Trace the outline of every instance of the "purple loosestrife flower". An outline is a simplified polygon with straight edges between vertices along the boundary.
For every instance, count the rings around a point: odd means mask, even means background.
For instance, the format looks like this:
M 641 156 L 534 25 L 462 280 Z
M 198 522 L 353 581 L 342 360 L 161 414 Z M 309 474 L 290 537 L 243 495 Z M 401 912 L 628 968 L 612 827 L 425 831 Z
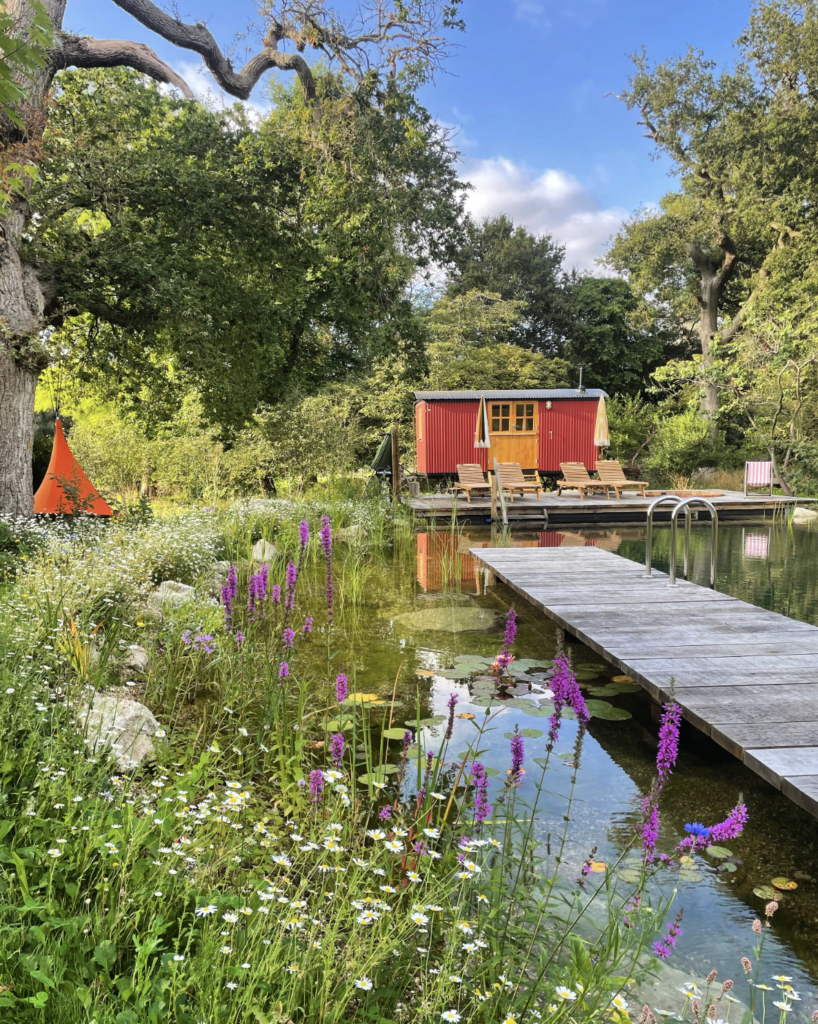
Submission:
M 334 592 L 332 558 L 332 529 L 329 517 L 325 515 L 321 517 L 321 528 L 319 532 L 320 542 L 324 552 L 326 567 L 326 586 L 325 591 L 328 623 L 332 624 L 334 611 Z
M 312 802 L 317 803 L 321 802 L 324 784 L 322 772 L 317 769 L 310 771 L 309 782 L 311 798 Z
M 212 653 L 216 650 L 214 636 L 197 631 L 194 636 L 189 629 L 180 636 L 186 646 L 196 651 L 201 651 L 205 653 Z
M 294 648 L 295 633 L 291 628 L 285 627 L 282 636 L 283 648 Z
M 258 572 L 250 577 L 248 584 L 248 614 L 250 619 L 254 620 L 261 617 L 261 613 L 260 606 L 266 598 L 268 585 L 269 569 L 266 564 L 262 564 Z
M 282 661 L 280 665 L 279 672 L 279 678 L 284 678 L 289 676 L 289 667 L 287 662 Z
M 276 584 L 271 588 L 271 600 L 275 603 L 280 603 L 281 597 L 281 589 L 280 585 Z
M 344 702 L 348 695 L 348 679 L 345 674 L 341 673 L 337 676 L 335 683 L 336 699 L 339 703 Z
M 221 589 L 221 599 L 224 612 L 226 626 L 229 626 L 232 620 L 233 610 L 233 603 L 238 593 L 237 570 L 235 565 L 231 564 L 228 571 L 227 580 Z
M 444 738 L 448 742 L 451 738 L 454 726 L 455 708 L 458 701 L 458 695 L 455 693 L 451 693 L 447 701 L 448 715 L 448 720 Z
M 236 645 L 240 647 L 245 641 L 245 637 L 241 630 L 237 630 L 235 634 L 235 639 Z
M 286 591 L 284 603 L 285 609 L 289 611 L 295 608 L 295 590 L 297 578 L 297 567 L 292 561 L 287 564 L 285 583 L 286 581 Z
M 554 659 L 555 670 L 550 682 L 550 687 L 553 693 L 554 713 L 549 720 L 550 727 L 547 743 L 547 750 L 551 751 L 558 737 L 562 718 L 563 708 L 567 705 L 573 710 L 582 732 L 587 728 L 589 717 L 584 698 L 578 685 L 574 674 L 565 656 L 561 655 Z
M 506 626 L 501 651 L 494 663 L 494 667 L 500 676 L 507 669 L 514 659 L 510 652 L 516 636 L 517 628 L 516 618 L 516 610 L 512 607 L 508 612 L 506 618 Z
M 332 734 L 330 746 L 330 756 L 336 768 L 340 768 L 342 764 L 345 741 L 342 733 Z
M 306 520 L 302 520 L 299 524 L 299 544 L 302 549 L 306 548 L 309 542 L 310 531 L 308 522 Z
M 665 783 L 674 769 L 678 755 L 682 710 L 679 705 L 672 701 L 664 705 L 659 732 L 659 742 L 657 754 L 657 775 L 649 793 L 642 801 L 643 822 L 642 829 L 643 853 L 646 862 L 652 862 L 655 848 L 659 838 L 659 799 Z
M 428 855 L 428 846 L 424 840 L 417 840 L 413 845 L 414 851 L 421 857 Z
M 694 852 L 705 848 L 711 845 L 737 838 L 743 831 L 748 819 L 748 812 L 745 804 L 739 804 L 730 813 L 726 820 L 707 829 L 698 823 L 685 826 L 685 830 L 692 833 L 680 842 L 677 848 L 679 852 Z
M 476 825 L 481 825 L 488 817 L 492 809 L 487 797 L 488 785 L 488 777 L 486 773 L 485 768 L 481 763 L 475 762 L 472 767 L 472 777 L 474 780 L 475 789 L 474 820 Z
M 677 938 L 682 934 L 681 923 L 683 911 L 680 911 L 675 920 L 669 924 L 667 935 L 655 942 L 651 948 L 655 956 L 662 960 L 666 960 L 670 957 L 671 953 L 676 947 Z
M 312 633 L 313 623 L 313 618 L 308 615 L 305 619 L 302 629 L 302 634 L 305 635 Z
M 515 732 L 511 740 L 511 771 L 509 780 L 511 784 L 517 783 L 521 777 L 525 755 L 524 748 L 524 740 L 515 727 Z
M 378 816 L 381 821 L 385 821 L 391 819 L 392 813 L 391 807 L 385 805 L 380 811 Z

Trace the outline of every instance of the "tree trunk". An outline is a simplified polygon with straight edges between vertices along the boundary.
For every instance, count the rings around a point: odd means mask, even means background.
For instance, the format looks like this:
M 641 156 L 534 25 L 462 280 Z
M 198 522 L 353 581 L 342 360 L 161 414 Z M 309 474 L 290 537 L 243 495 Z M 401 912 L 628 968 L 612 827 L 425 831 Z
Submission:
M 16 363 L 6 347 L 0 342 L 0 511 L 14 515 L 29 516 L 33 514 L 32 455 L 34 435 L 34 398 L 38 373 Z
M 701 318 L 699 328 L 699 334 L 702 353 L 702 364 L 705 369 L 711 367 L 714 361 L 711 351 L 711 341 L 718 329 L 718 310 L 719 296 L 713 282 L 702 280 Z M 704 386 L 700 402 L 701 414 L 710 421 L 711 436 L 715 439 L 717 432 L 717 416 L 719 408 L 719 395 L 715 384 L 707 381 Z

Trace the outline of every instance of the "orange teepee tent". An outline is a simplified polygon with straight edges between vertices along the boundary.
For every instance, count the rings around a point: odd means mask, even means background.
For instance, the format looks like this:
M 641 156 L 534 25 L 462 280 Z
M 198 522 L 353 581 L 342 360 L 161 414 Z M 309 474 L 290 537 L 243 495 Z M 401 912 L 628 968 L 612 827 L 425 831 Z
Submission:
M 113 512 L 109 505 L 102 499 L 85 474 L 70 450 L 63 431 L 61 420 L 56 419 L 54 443 L 48 468 L 44 479 L 34 497 L 34 514 L 50 514 L 69 513 L 78 511 L 101 516 L 111 516 Z

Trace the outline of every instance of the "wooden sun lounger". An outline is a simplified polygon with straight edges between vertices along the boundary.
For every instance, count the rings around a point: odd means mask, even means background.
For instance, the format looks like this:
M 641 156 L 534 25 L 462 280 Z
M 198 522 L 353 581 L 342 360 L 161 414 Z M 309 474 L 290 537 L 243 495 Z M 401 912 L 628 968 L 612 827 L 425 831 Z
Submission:
M 479 464 L 457 464 L 458 481 L 454 485 L 456 490 L 461 489 L 466 492 L 467 501 L 470 503 L 471 491 L 491 491 L 491 485 L 486 479 L 482 469 Z
M 596 461 L 596 467 L 601 481 L 609 488 L 614 490 L 617 500 L 620 500 L 622 491 L 627 489 L 638 490 L 644 499 L 645 495 L 645 489 L 649 486 L 648 482 L 631 480 L 626 477 L 620 463 L 615 460 Z
M 534 481 L 525 478 L 519 463 L 498 463 L 499 484 L 502 490 L 508 492 L 513 503 L 515 492 L 525 495 L 526 492 L 535 491 L 538 501 L 543 490 L 540 480 Z
M 561 463 L 560 466 L 564 479 L 558 482 L 558 495 L 561 495 L 562 489 L 579 490 L 580 498 L 584 499 L 586 491 L 590 492 L 601 491 L 608 495 L 608 488 L 603 482 L 592 479 L 583 463 L 579 462 Z

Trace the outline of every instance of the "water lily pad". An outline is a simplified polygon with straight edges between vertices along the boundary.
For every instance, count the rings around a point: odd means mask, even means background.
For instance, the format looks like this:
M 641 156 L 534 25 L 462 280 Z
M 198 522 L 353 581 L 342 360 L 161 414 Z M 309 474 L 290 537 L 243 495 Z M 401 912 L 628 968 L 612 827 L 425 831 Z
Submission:
M 684 868 L 679 873 L 679 879 L 688 882 L 698 882 L 702 880 L 703 876 L 699 871 L 692 868 Z
M 623 881 L 629 884 L 638 884 L 642 879 L 642 872 L 638 870 L 629 868 L 625 868 L 618 872 L 618 877 Z
M 611 706 L 610 708 L 595 711 L 593 717 L 606 721 L 624 721 L 632 718 L 632 713 L 624 709 Z
M 375 770 L 374 772 L 368 773 L 358 777 L 358 782 L 364 785 L 377 782 L 385 783 L 387 779 L 385 774 Z
M 718 870 L 722 872 L 732 873 L 737 870 L 737 866 L 730 861 L 725 861 L 718 865 Z
M 396 615 L 393 621 L 399 626 L 418 631 L 436 631 L 453 633 L 470 632 L 483 632 L 493 629 L 497 624 L 499 613 L 489 609 L 470 607 L 437 607 Z
M 612 677 L 612 681 L 615 683 L 634 683 L 635 681 L 631 676 L 622 674 Z
M 603 873 L 607 870 L 607 866 L 605 862 L 592 860 L 590 863 L 590 869 L 592 873 Z
M 428 718 L 406 720 L 405 724 L 416 728 L 421 726 L 432 727 L 445 721 L 445 716 L 439 715 L 428 717 Z
M 476 717 L 473 713 L 468 712 L 462 712 L 456 715 L 457 719 L 472 720 Z
M 496 707 L 501 704 L 506 704 L 510 702 L 504 702 L 495 697 L 489 696 L 479 695 L 469 698 L 469 703 L 474 706 L 483 707 Z
M 752 890 L 754 895 L 765 901 L 776 901 L 780 899 L 781 893 L 778 892 L 770 886 L 765 885 L 756 887 Z
M 465 680 L 470 679 L 473 674 L 473 670 L 467 665 L 459 665 L 454 668 L 443 671 L 437 674 L 444 678 L 450 680 Z
M 531 659 L 515 659 L 513 665 L 526 671 L 527 671 L 533 668 L 551 668 L 554 662 L 550 661 L 547 661 Z
M 708 846 L 705 851 L 710 856 L 719 859 L 721 859 L 732 856 L 732 851 L 724 847 L 718 846 Z
M 794 890 L 798 888 L 798 883 L 785 877 L 779 877 L 772 879 L 772 886 L 780 890 Z
M 345 699 L 344 703 L 371 703 L 379 701 L 379 695 L 374 693 L 355 693 L 350 695 Z
M 530 728 L 520 729 L 519 734 L 524 737 L 534 739 L 542 737 L 544 733 L 540 730 Z M 515 734 L 512 732 L 508 732 L 504 734 L 504 738 L 512 738 Z
M 475 655 L 462 655 L 454 658 L 455 664 L 464 664 L 475 665 L 481 668 L 488 668 L 492 662 L 491 659 Z
M 420 668 L 416 670 L 416 674 L 421 677 L 426 678 L 434 678 L 438 674 L 437 670 L 425 669 Z
M 403 740 L 407 729 L 399 727 L 394 727 L 382 731 L 382 736 L 391 740 Z

